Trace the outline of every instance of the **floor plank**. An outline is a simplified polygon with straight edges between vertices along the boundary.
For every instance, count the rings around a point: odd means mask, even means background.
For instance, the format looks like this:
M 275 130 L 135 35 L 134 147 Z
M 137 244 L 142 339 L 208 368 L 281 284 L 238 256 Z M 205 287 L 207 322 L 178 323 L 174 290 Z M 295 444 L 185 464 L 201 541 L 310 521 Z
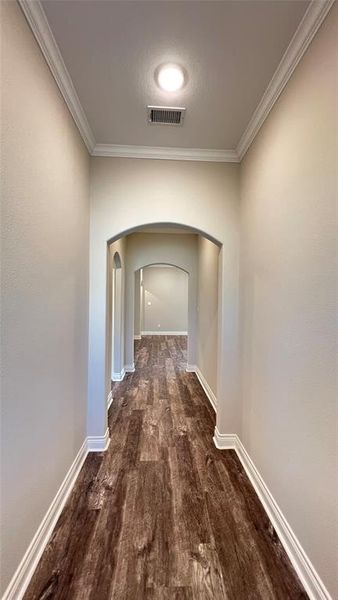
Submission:
M 135 372 L 127 374 L 124 381 L 112 385 L 114 399 L 109 412 L 110 446 L 106 453 L 89 455 L 26 592 L 23 600 L 213 600 L 297 600 L 307 598 L 282 546 L 234 451 L 219 451 L 214 447 L 212 439 L 215 423 L 214 413 L 195 375 L 186 371 L 186 338 L 182 336 L 147 336 L 136 342 Z

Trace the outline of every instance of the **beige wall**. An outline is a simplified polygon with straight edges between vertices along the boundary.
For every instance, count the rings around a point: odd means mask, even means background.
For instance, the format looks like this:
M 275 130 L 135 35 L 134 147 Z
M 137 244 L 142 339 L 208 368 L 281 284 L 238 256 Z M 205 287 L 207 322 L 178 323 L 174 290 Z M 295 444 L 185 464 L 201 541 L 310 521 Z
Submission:
M 187 333 L 188 329 L 188 281 L 189 275 L 184 271 L 174 267 L 155 266 L 143 269 L 143 279 L 142 283 L 143 299 L 143 324 L 144 332 L 174 332 Z
M 337 570 L 337 465 L 336 458 L 337 422 L 337 384 L 334 377 L 337 354 L 337 315 L 336 311 L 337 271 L 337 107 L 338 5 L 335 5 L 302 60 L 241 165 L 242 228 L 242 280 L 243 296 L 241 320 L 243 325 L 243 441 L 287 519 L 333 597 L 338 597 Z
M 197 365 L 215 395 L 217 395 L 217 365 L 218 343 L 218 286 L 219 264 L 219 247 L 205 238 L 199 235 L 198 242 L 198 326 Z
M 2 469 L 1 591 L 4 591 L 84 440 L 86 433 L 88 298 L 89 174 L 89 159 L 76 128 L 32 34 L 16 2 L 1 2 L 2 72 L 2 102 L 1 117 L 2 139 L 2 224 L 1 235 L 2 271 L 1 275 L 2 331 L 1 449 Z

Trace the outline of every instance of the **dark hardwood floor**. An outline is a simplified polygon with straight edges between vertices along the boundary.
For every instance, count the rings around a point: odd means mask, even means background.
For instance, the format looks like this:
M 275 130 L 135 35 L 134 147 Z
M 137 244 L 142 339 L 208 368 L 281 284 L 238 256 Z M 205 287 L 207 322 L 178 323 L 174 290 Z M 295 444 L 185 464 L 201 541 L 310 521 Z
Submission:
M 205 600 L 298 599 L 307 597 L 234 451 L 220 451 L 215 448 L 212 440 L 215 422 L 215 415 L 195 375 L 185 372 L 186 358 L 186 341 L 184 337 L 155 336 L 136 341 L 136 371 L 113 387 L 114 400 L 109 412 L 111 442 L 107 453 L 88 456 L 69 500 L 62 514 L 25 595 L 24 600 L 65 599 L 69 600 L 148 599 L 165 600 L 192 599 Z

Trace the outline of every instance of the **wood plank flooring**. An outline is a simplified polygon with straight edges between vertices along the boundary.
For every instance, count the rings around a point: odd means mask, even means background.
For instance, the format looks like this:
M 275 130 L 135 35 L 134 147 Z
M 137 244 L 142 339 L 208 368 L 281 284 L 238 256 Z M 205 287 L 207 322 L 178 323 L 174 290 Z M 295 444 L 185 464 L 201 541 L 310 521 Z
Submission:
M 23 600 L 68 600 L 206 600 L 303 599 L 307 597 L 234 451 L 220 451 L 214 447 L 212 439 L 215 423 L 215 415 L 195 375 L 186 372 L 186 337 L 150 336 L 136 342 L 136 371 L 112 387 L 114 399 L 109 412 L 111 442 L 107 453 L 88 455 L 69 500 L 58 522 Z

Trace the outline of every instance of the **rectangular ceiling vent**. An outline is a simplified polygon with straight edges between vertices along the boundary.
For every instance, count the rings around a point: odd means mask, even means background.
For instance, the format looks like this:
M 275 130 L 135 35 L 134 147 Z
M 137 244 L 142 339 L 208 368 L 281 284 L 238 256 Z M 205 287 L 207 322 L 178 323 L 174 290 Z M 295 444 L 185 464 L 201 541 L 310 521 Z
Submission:
M 172 125 L 179 126 L 183 124 L 184 116 L 186 108 L 176 107 L 169 107 L 151 106 L 147 106 L 148 120 L 149 124 Z

